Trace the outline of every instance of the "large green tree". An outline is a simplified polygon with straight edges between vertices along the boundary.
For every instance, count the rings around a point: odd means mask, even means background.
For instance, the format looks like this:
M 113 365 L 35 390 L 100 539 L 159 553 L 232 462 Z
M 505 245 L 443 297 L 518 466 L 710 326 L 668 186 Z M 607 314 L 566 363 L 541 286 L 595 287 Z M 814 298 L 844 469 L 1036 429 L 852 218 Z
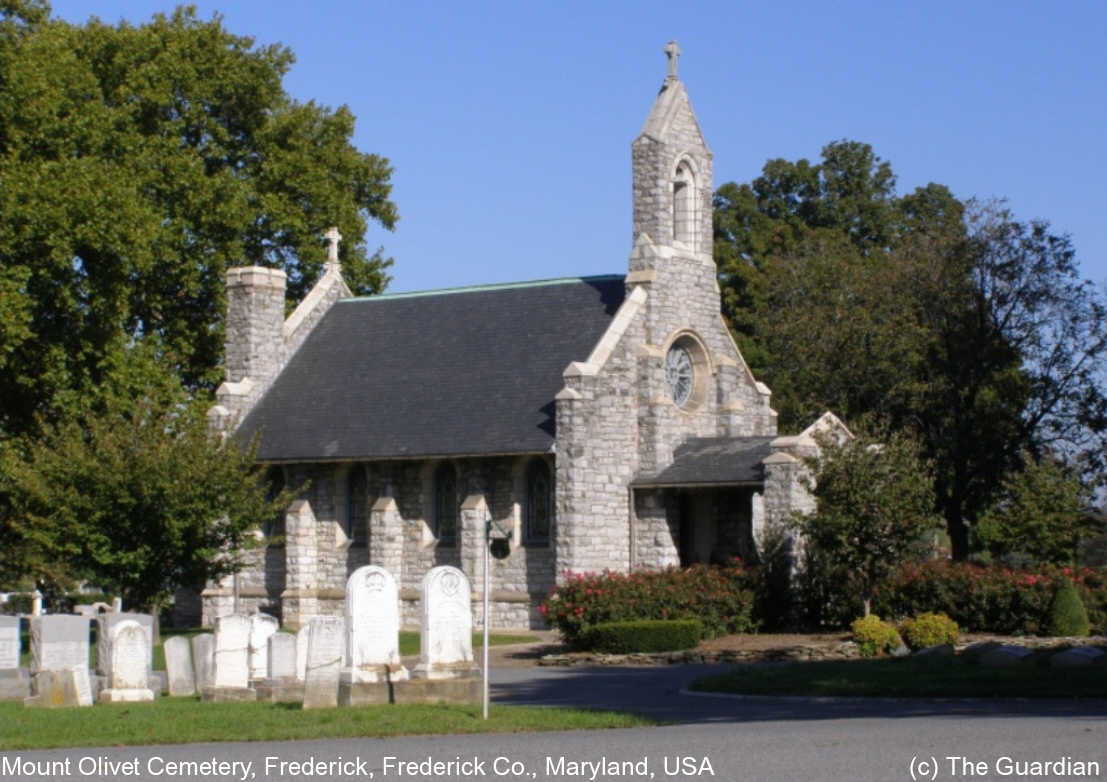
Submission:
M 235 570 L 239 562 L 228 554 L 252 545 L 256 531 L 288 504 L 288 493 L 267 499 L 261 466 L 254 461 L 254 450 L 209 430 L 205 415 L 206 402 L 193 400 L 159 365 L 148 349 L 138 348 L 114 355 L 104 370 L 111 385 L 102 398 L 59 422 L 43 424 L 41 436 L 0 453 L 0 491 L 7 497 L 8 516 L 0 535 L 9 554 L 0 565 L 0 581 L 11 582 L 29 576 L 52 594 L 86 581 L 123 597 L 127 604 L 155 611 L 181 586 L 191 587 Z
M 1092 474 L 1102 471 L 1103 440 L 1107 425 L 1104 371 L 1107 366 L 1107 309 L 1097 288 L 1079 278 L 1071 242 L 1042 222 L 1019 222 L 1000 204 L 963 203 L 935 183 L 896 197 L 891 169 L 864 144 L 841 141 L 824 148 L 822 163 L 769 161 L 762 176 L 749 185 L 724 184 L 715 198 L 715 236 L 724 312 L 754 367 L 772 389 L 782 428 L 800 428 L 828 408 L 848 420 L 874 414 L 916 437 L 934 467 L 935 496 L 958 558 L 968 556 L 971 523 L 997 499 L 1005 477 L 1023 466 L 1022 452 L 1039 453 L 1046 449 L 1082 460 Z
M 860 597 L 865 615 L 869 614 L 873 593 L 877 583 L 908 556 L 923 551 L 926 535 L 941 524 L 934 512 L 933 488 L 928 467 L 919 454 L 918 444 L 906 435 L 899 433 L 879 437 L 880 443 L 862 436 L 840 444 L 823 443 L 823 453 L 811 466 L 815 477 L 810 486 L 817 501 L 817 511 L 809 515 L 797 515 L 793 521 L 809 550 L 806 564 L 820 563 L 830 570 L 821 575 L 832 577 Z
M 288 305 L 296 304 L 320 275 L 326 254 L 320 235 L 333 223 L 348 239 L 340 248 L 344 276 L 358 294 L 382 290 L 390 260 L 368 250 L 364 238 L 370 220 L 392 229 L 398 215 L 390 199 L 390 168 L 386 159 L 359 151 L 350 143 L 355 120 L 347 108 L 332 109 L 290 99 L 281 82 L 293 61 L 291 52 L 281 46 L 261 46 L 226 31 L 218 17 L 203 22 L 187 7 L 140 25 L 72 24 L 51 17 L 43 0 L 2 0 L 0 12 L 0 439 L 35 430 L 37 420 L 60 421 L 81 398 L 99 393 L 105 378 L 104 356 L 139 341 L 155 344 L 162 364 L 190 389 L 211 390 L 221 375 L 226 268 L 251 262 L 285 269 L 288 275 Z

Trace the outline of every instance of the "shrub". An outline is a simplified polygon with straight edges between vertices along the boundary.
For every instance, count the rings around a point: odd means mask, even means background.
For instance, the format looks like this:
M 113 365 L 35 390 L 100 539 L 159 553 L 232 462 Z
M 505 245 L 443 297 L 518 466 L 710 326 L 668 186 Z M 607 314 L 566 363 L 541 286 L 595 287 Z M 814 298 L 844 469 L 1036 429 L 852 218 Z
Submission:
M 896 648 L 901 644 L 901 640 L 894 626 L 875 615 L 870 615 L 854 621 L 851 625 L 853 640 L 859 645 L 862 655 L 868 657 L 881 655 Z
M 1065 578 L 1061 582 L 1053 598 L 1050 608 L 1050 622 L 1049 626 L 1050 634 L 1054 636 L 1085 636 L 1089 634 L 1089 620 L 1082 601 L 1071 579 Z
M 595 651 L 617 654 L 640 652 L 660 652 L 694 648 L 700 641 L 703 631 L 702 624 L 696 620 L 637 620 L 635 621 L 603 623 L 596 625 L 588 630 L 583 639 L 584 646 Z
M 564 584 L 555 588 L 539 609 L 551 626 L 556 627 L 570 646 L 582 648 L 586 631 L 601 623 L 640 620 L 697 619 L 701 624 L 706 638 L 732 633 L 750 632 L 756 629 L 752 614 L 759 573 L 736 560 L 724 566 L 698 565 L 685 569 L 671 568 L 655 572 L 580 574 L 567 576 Z
M 957 624 L 944 613 L 934 613 L 926 612 L 913 619 L 905 619 L 900 625 L 899 631 L 905 643 L 913 650 L 946 644 L 954 644 L 959 636 L 959 629 Z
M 964 630 L 1013 635 L 1048 634 L 1051 601 L 1062 579 L 1071 578 L 1084 603 L 1091 627 L 1102 630 L 1107 624 L 1107 573 L 1087 568 L 1074 571 L 1069 568 L 1046 567 L 1028 571 L 995 565 L 985 566 L 969 563 L 934 560 L 922 563 L 904 563 L 878 587 L 873 609 L 882 615 L 898 617 L 917 616 L 925 612 L 944 612 Z

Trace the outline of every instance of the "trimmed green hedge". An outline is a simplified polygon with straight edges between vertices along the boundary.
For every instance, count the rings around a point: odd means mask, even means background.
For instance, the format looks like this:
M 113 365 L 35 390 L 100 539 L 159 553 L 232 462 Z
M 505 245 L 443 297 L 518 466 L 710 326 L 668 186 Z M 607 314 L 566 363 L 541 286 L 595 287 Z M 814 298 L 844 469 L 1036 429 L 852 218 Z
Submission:
M 681 650 L 696 647 L 703 635 L 703 626 L 698 620 L 639 620 L 635 621 L 602 623 L 591 627 L 584 636 L 583 642 L 585 647 L 593 651 L 616 654 L 624 654 L 638 652 L 660 652 Z
M 659 571 L 641 571 L 628 574 L 608 572 L 597 574 L 568 574 L 538 609 L 550 625 L 558 629 L 566 643 L 575 648 L 584 648 L 584 636 L 592 628 L 602 623 L 647 620 L 696 619 L 703 625 L 703 637 L 710 638 L 728 634 L 753 632 L 757 628 L 752 616 L 759 583 L 759 572 L 735 559 L 723 566 L 697 565 L 685 569 L 669 568 Z

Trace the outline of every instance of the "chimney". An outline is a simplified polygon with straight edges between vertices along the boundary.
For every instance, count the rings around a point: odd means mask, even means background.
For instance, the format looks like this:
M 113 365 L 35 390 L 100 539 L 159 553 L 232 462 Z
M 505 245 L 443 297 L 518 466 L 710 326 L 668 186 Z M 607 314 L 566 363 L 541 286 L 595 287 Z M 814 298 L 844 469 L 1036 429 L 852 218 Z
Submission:
M 227 316 L 225 329 L 225 380 L 229 383 L 240 383 L 247 379 L 258 395 L 269 385 L 283 365 L 285 348 L 283 340 L 286 275 L 282 270 L 256 266 L 229 269 L 227 273 Z

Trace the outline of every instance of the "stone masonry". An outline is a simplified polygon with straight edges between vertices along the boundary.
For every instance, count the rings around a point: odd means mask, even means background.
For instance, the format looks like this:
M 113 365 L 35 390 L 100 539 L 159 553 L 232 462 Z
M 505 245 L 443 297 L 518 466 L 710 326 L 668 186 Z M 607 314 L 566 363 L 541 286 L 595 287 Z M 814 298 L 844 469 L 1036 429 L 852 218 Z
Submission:
M 234 610 L 232 595 L 237 590 L 239 612 L 261 610 L 278 615 L 289 628 L 306 626 L 314 616 L 343 616 L 345 581 L 356 569 L 369 564 L 385 567 L 397 580 L 401 625 L 418 626 L 420 585 L 429 569 L 446 564 L 461 569 L 471 582 L 476 628 L 481 626 L 484 524 L 488 518 L 512 534 L 509 556 L 491 563 L 493 627 L 540 626 L 537 605 L 569 573 L 667 567 L 734 556 L 756 556 L 756 541 L 766 524 L 812 507 L 803 479 L 803 459 L 815 447 L 814 428 L 796 437 L 778 437 L 768 388 L 754 378 L 723 322 L 712 252 L 712 157 L 676 68 L 677 47 L 669 45 L 670 70 L 637 139 L 631 144 L 633 224 L 625 297 L 590 354 L 577 357 L 563 370 L 563 387 L 552 402 L 556 441 L 549 453 L 474 453 L 448 458 L 433 454 L 378 460 L 282 460 L 273 464 L 289 488 L 301 487 L 286 516 L 284 542 L 247 554 L 249 565 L 237 580 L 208 585 L 203 594 L 205 624 Z M 213 426 L 229 432 L 256 405 L 332 304 L 350 295 L 337 261 L 337 231 L 332 229 L 326 273 L 292 315 L 284 320 L 284 272 L 256 267 L 229 270 L 226 377 L 209 416 Z M 643 476 L 654 476 L 674 464 L 676 450 L 692 438 L 760 438 L 766 453 L 757 481 L 659 487 L 634 485 Z M 553 477 L 553 517 L 549 540 L 525 541 L 528 472 L 540 459 Z M 435 540 L 436 470 L 448 463 L 456 476 L 456 540 Z M 676 353 L 687 357 L 688 398 L 678 403 L 670 365 Z M 838 431 L 842 422 L 823 418 L 816 427 Z

